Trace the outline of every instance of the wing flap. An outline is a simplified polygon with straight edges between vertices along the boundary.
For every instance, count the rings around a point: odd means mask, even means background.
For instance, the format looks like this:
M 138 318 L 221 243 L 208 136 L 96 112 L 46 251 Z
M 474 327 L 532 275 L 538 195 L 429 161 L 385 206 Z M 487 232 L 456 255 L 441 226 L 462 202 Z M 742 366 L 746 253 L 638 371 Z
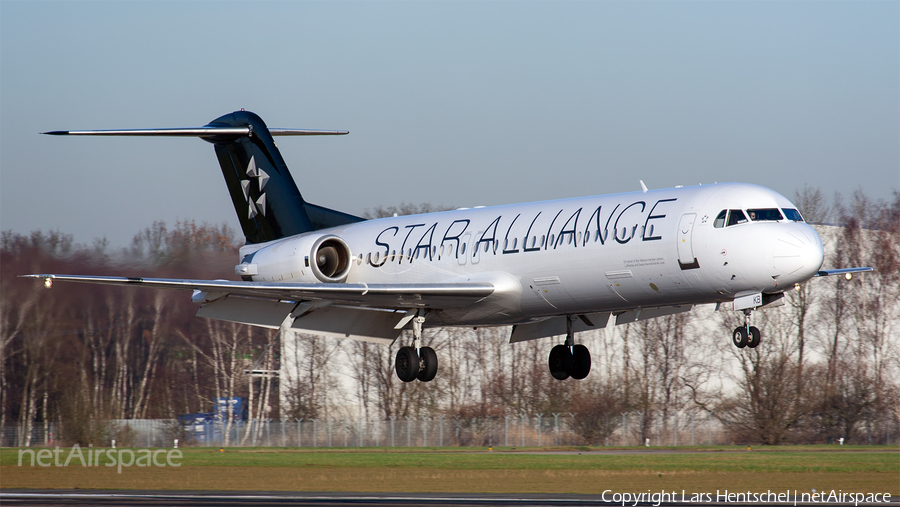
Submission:
M 681 313 L 692 311 L 693 305 L 681 305 L 679 306 L 644 308 L 640 308 L 623 312 L 616 315 L 616 325 L 620 325 L 628 323 Z
M 383 344 L 391 344 L 400 334 L 402 329 L 396 329 L 396 325 L 407 313 L 400 311 L 390 311 L 362 308 L 353 308 L 333 305 L 317 308 L 295 319 L 291 327 L 296 330 L 313 334 Z
M 514 343 L 538 339 L 552 336 L 565 335 L 567 331 L 567 317 L 563 316 L 549 318 L 542 321 L 519 325 L 514 326 L 509 339 L 509 343 Z M 610 312 L 595 313 L 579 316 L 582 317 L 573 322 L 574 329 L 575 333 L 595 329 L 605 328 L 610 318 Z
M 226 296 L 205 304 L 201 306 L 196 315 L 202 317 L 275 329 L 279 328 L 297 303 L 289 303 L 276 300 L 255 298 L 233 297 Z
M 296 303 L 265 299 L 234 296 L 227 296 L 202 305 L 196 316 L 275 329 L 281 328 L 287 318 L 291 328 L 297 331 L 332 337 L 386 344 L 392 343 L 401 332 L 396 325 L 408 314 L 404 311 L 382 310 L 356 307 L 336 306 L 326 301 Z

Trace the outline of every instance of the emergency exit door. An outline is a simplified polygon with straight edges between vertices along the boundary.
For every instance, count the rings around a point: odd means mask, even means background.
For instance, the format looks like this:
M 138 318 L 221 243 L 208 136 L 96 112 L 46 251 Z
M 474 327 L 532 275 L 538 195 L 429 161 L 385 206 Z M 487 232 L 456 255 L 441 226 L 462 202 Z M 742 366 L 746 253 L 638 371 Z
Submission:
M 697 269 L 699 265 L 698 261 L 694 255 L 692 247 L 692 235 L 696 217 L 696 213 L 691 213 L 682 215 L 679 225 L 677 237 L 678 259 L 679 265 L 682 270 Z

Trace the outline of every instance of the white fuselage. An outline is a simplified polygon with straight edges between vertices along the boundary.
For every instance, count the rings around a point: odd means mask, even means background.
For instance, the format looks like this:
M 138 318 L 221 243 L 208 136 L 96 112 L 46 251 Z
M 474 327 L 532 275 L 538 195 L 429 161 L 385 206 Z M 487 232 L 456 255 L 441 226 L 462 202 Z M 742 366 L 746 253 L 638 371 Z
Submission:
M 240 250 L 242 260 L 252 253 L 256 281 L 317 282 L 309 266 L 310 244 L 325 235 L 339 236 L 350 249 L 353 261 L 345 282 L 361 283 L 490 282 L 496 287 L 495 293 L 479 303 L 467 307 L 443 310 L 429 320 L 429 325 L 517 324 L 554 316 L 730 301 L 745 294 L 781 292 L 814 276 L 825 258 L 821 239 L 809 224 L 787 218 L 796 207 L 780 194 L 758 185 L 729 183 L 469 209 L 372 220 L 295 236 L 261 245 L 247 245 Z M 722 210 L 740 210 L 747 217 L 752 209 L 780 210 L 781 220 L 749 220 L 731 225 L 715 221 Z

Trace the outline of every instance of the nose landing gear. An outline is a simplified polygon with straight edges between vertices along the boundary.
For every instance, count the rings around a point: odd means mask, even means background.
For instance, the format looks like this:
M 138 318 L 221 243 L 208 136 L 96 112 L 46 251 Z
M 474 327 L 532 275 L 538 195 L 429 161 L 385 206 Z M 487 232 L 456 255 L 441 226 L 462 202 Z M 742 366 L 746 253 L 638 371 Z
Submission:
M 740 326 L 734 329 L 732 339 L 735 346 L 739 348 L 749 347 L 750 348 L 755 348 L 760 344 L 761 338 L 761 334 L 758 328 L 750 325 L 750 317 L 752 310 L 750 309 L 743 310 L 745 317 L 745 322 L 743 326 Z

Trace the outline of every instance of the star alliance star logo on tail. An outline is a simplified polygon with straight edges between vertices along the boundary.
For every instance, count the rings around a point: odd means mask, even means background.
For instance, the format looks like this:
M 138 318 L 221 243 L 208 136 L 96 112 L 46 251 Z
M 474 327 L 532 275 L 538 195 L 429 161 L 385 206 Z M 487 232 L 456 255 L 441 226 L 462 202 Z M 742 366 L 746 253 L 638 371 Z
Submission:
M 262 169 L 258 169 L 255 163 L 255 158 L 251 156 L 246 173 L 250 179 L 242 179 L 241 183 L 245 198 L 248 204 L 248 219 L 252 219 L 260 212 L 264 217 L 266 213 L 266 196 L 263 191 L 269 179 L 269 175 Z M 257 179 L 260 197 L 254 201 L 250 196 L 250 188 L 252 181 L 252 177 Z

